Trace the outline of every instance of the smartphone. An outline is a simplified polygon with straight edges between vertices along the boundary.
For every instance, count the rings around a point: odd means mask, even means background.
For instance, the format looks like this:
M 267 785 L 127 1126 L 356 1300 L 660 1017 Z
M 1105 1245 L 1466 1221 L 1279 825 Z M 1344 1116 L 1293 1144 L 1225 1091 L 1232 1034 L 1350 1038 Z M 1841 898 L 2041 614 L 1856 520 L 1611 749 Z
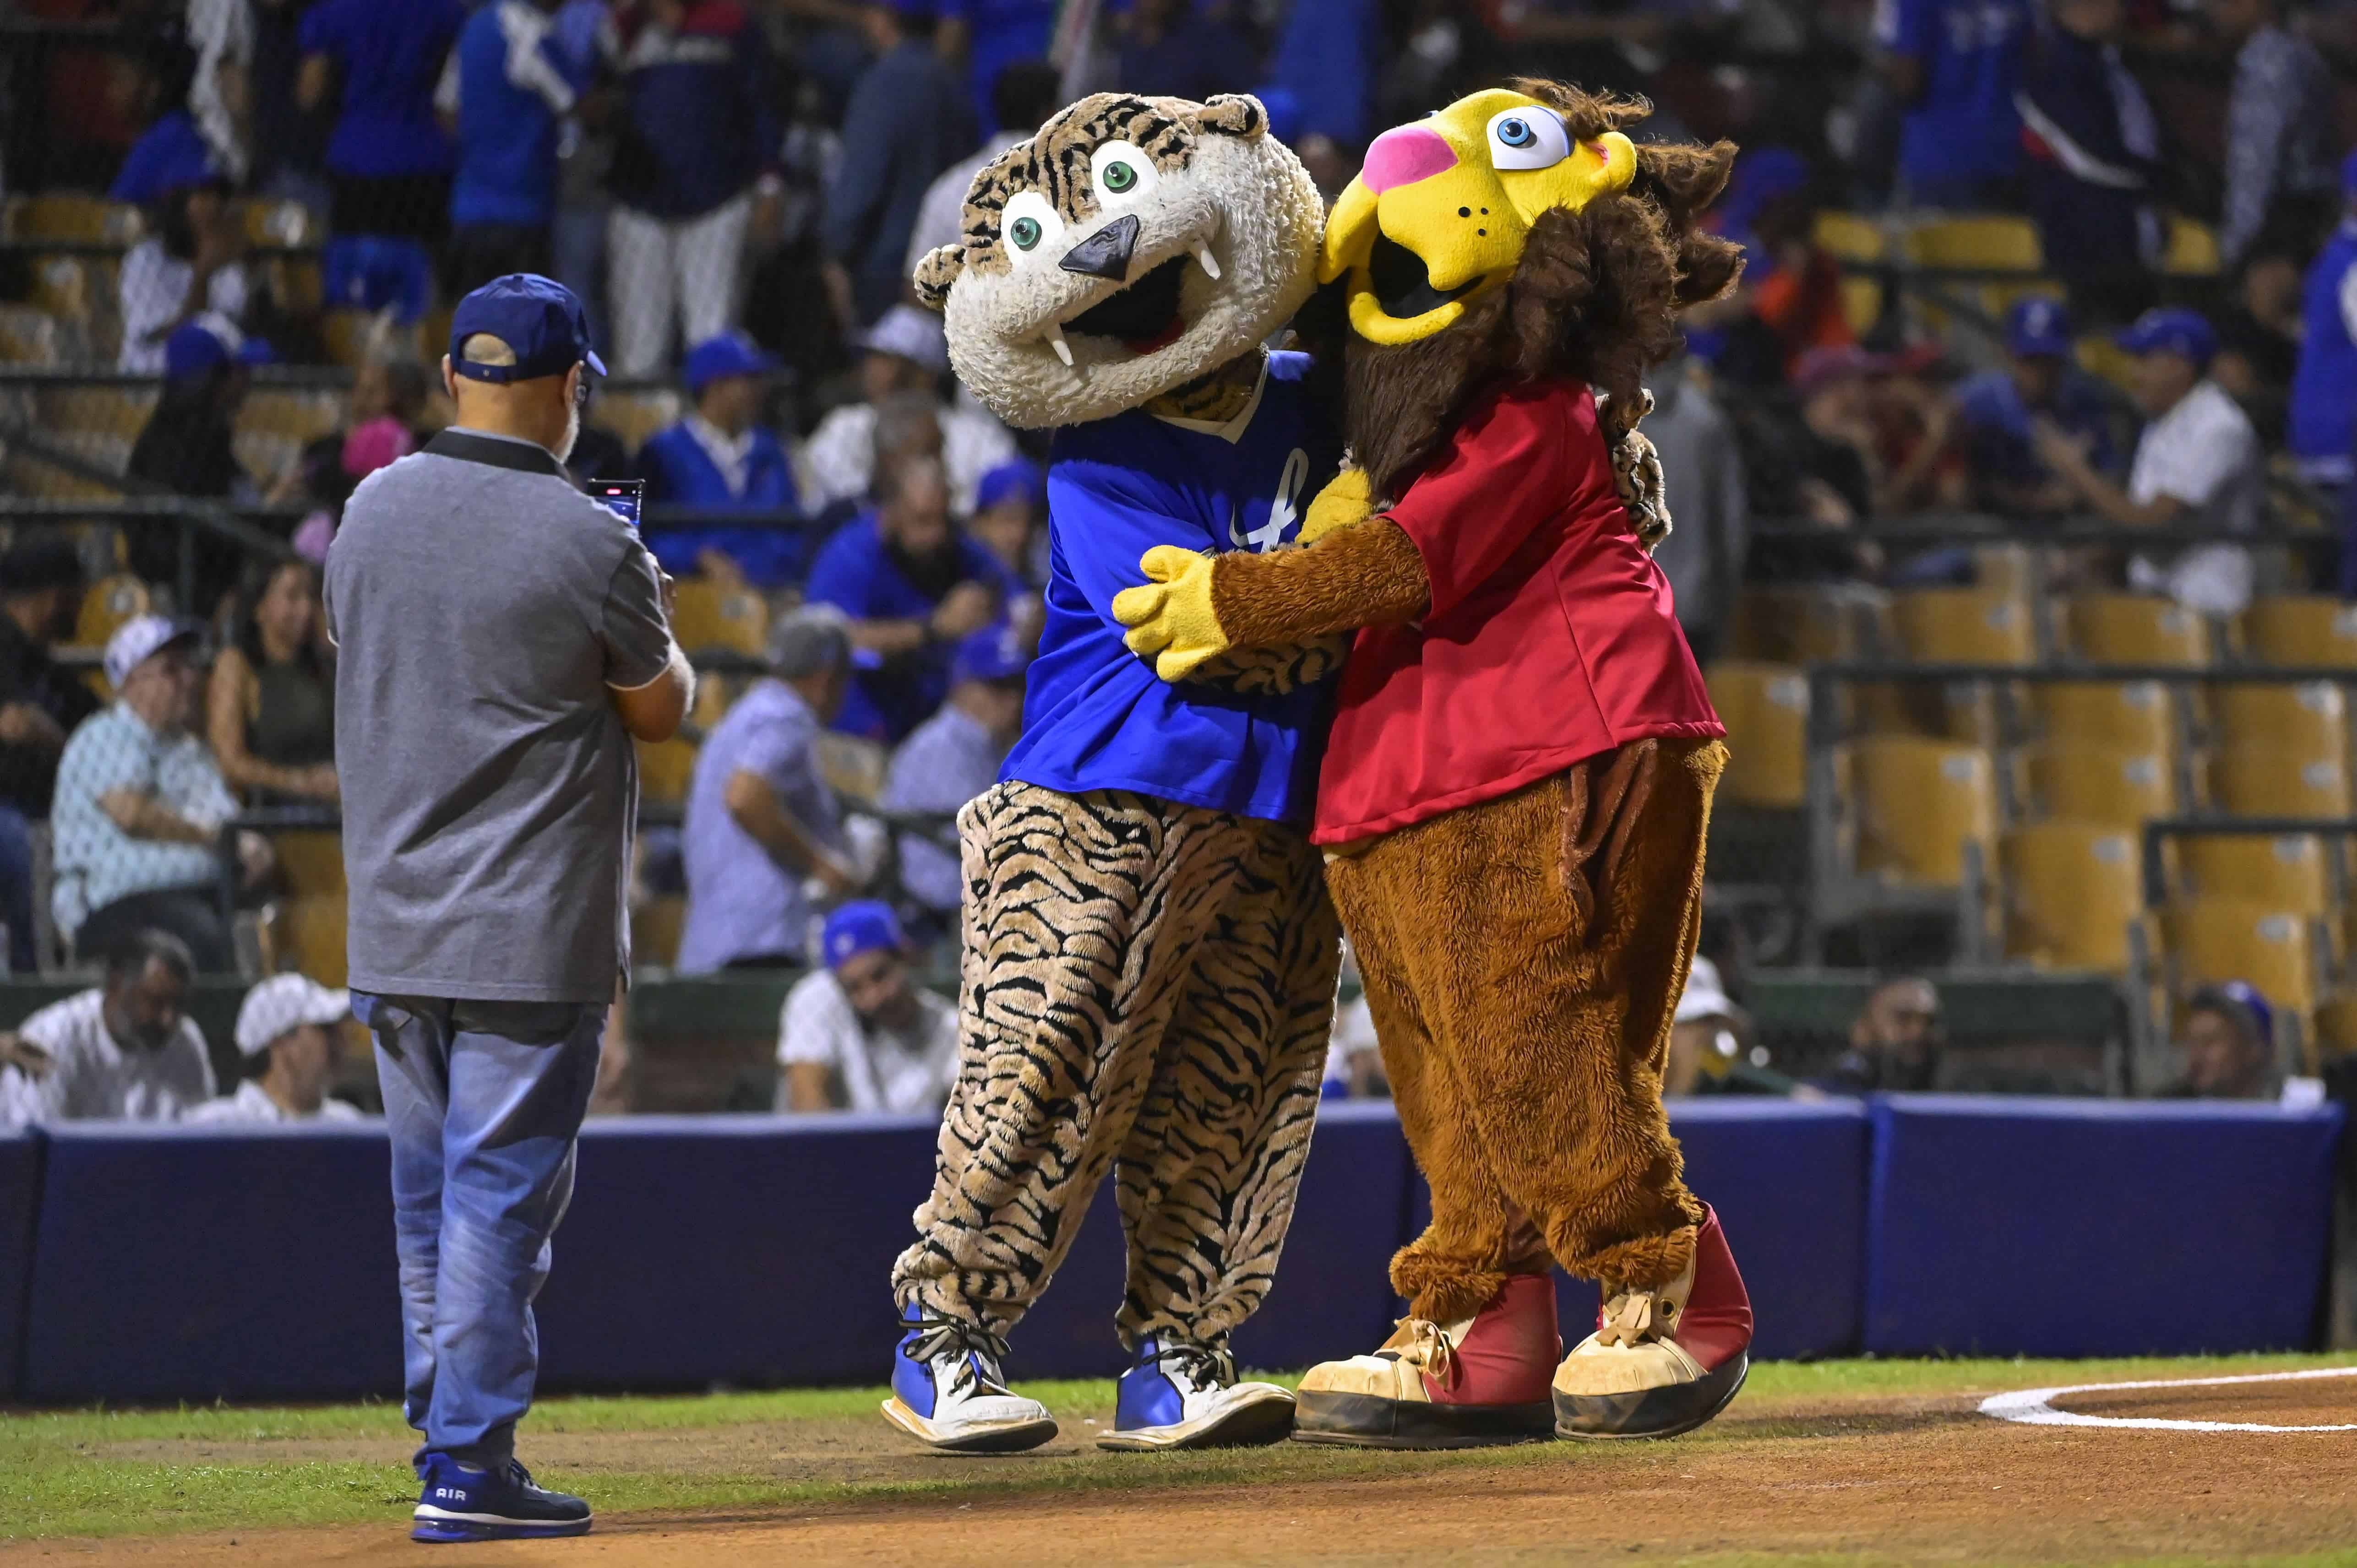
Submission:
M 614 511 L 633 530 L 638 529 L 644 498 L 645 481 L 641 479 L 592 479 L 587 483 L 587 494 Z

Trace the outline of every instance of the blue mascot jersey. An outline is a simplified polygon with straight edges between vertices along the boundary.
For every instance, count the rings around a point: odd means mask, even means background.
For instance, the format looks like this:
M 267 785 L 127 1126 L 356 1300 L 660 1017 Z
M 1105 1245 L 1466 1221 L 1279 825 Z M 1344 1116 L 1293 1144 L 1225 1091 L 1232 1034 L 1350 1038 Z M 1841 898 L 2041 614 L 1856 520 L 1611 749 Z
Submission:
M 1276 695 L 1237 696 L 1204 683 L 1167 683 L 1127 649 L 1109 607 L 1116 593 L 1145 582 L 1138 561 L 1150 547 L 1168 544 L 1192 550 L 1268 550 L 1296 542 L 1308 503 L 1338 467 L 1340 446 L 1327 417 L 1308 405 L 1307 355 L 1271 353 L 1253 403 L 1224 426 L 1162 418 L 1137 410 L 1057 433 L 1047 478 L 1052 562 L 1040 651 L 1029 672 L 1024 731 L 1001 777 L 1069 793 L 1116 789 L 1244 816 L 1284 822 L 1306 822 L 1312 803 L 1330 703 L 1330 682 Z

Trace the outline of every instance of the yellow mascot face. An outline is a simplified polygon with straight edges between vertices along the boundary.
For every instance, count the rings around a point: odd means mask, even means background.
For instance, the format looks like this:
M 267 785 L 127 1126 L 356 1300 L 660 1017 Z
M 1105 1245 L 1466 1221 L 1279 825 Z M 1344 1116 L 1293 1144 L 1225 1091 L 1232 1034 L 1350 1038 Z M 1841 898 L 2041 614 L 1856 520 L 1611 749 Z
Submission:
M 1361 338 L 1393 347 L 1429 337 L 1456 323 L 1472 296 L 1510 278 L 1521 260 L 1527 234 L 1541 214 L 1556 208 L 1577 211 L 1597 196 L 1626 188 L 1636 169 L 1635 149 L 1625 134 L 1609 131 L 1588 142 L 1574 141 L 1558 113 L 1537 99 L 1500 88 L 1472 94 L 1417 123 L 1386 131 L 1371 144 L 1361 173 L 1345 189 L 1327 220 L 1320 281 L 1348 277 L 1349 321 Z

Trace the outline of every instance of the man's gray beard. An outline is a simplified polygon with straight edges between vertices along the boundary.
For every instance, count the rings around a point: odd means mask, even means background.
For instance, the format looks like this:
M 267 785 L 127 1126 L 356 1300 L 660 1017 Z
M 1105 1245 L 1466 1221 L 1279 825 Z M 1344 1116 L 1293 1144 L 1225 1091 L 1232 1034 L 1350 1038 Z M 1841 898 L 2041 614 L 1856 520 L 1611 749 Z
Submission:
M 569 409 L 565 429 L 560 444 L 554 451 L 554 455 L 560 463 L 567 462 L 579 435 L 581 413 L 578 404 L 574 404 Z

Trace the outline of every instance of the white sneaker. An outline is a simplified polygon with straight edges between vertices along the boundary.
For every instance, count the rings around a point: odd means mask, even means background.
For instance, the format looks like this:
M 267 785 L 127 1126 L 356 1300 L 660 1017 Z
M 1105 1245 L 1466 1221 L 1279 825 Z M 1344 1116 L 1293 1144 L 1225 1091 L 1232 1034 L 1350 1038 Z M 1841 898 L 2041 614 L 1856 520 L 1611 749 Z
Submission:
M 1097 1439 L 1101 1450 L 1142 1451 L 1265 1444 L 1285 1441 L 1293 1425 L 1294 1396 L 1275 1383 L 1238 1382 L 1231 1356 L 1167 1336 L 1149 1336 L 1140 1345 L 1137 1362 L 1119 1380 L 1115 1430 Z
M 901 1430 L 935 1449 L 964 1453 L 1007 1453 L 1033 1449 L 1057 1436 L 1058 1424 L 1040 1402 L 1016 1395 L 1006 1386 L 1000 1364 L 1006 1349 L 1002 1339 L 960 1321 L 922 1316 L 921 1309 L 911 1305 L 902 1320 L 907 1329 L 895 1352 L 892 1380 L 895 1395 L 881 1405 L 884 1416 Z

